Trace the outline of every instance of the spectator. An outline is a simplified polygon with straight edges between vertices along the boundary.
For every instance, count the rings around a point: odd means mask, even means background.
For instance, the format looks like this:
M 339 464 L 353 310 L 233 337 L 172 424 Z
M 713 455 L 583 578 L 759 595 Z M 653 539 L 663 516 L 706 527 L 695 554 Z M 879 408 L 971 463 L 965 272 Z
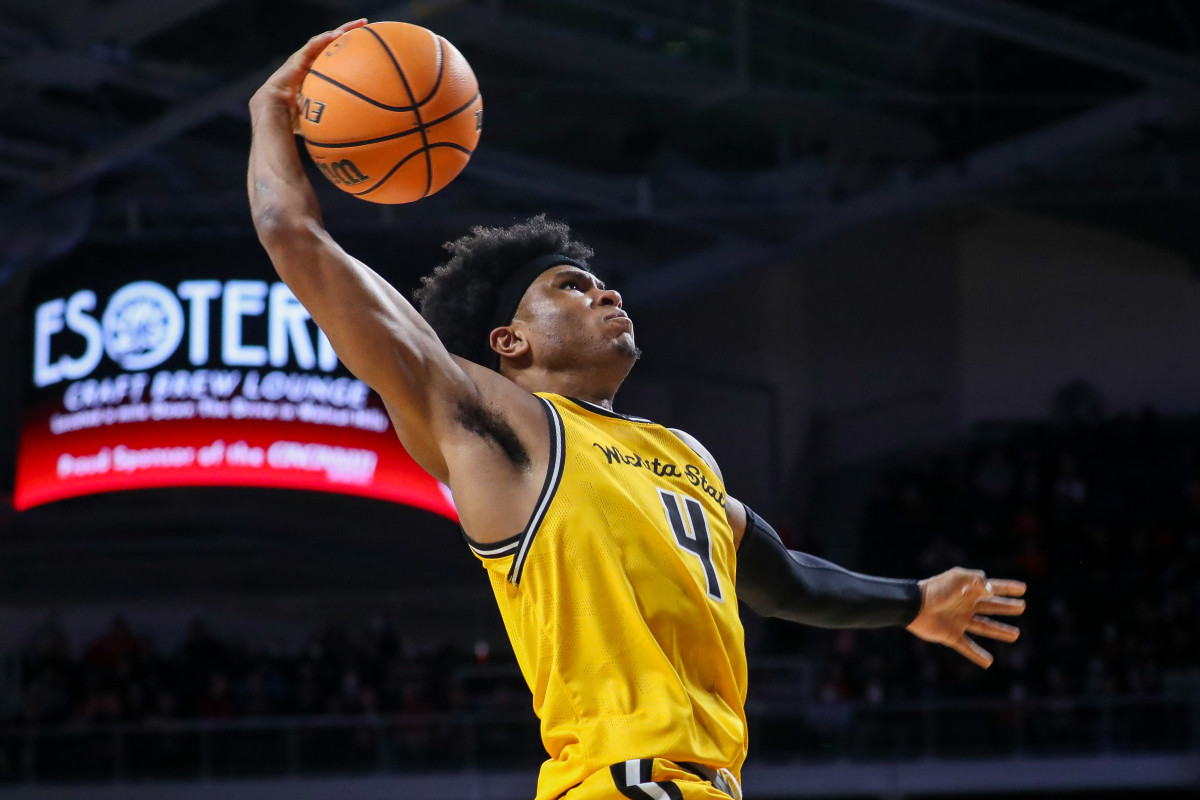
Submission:
M 108 631 L 88 645 L 83 655 L 83 662 L 88 666 L 106 672 L 114 670 L 120 661 L 131 661 L 139 655 L 142 644 L 131 632 L 125 619 L 118 614 L 113 619 Z

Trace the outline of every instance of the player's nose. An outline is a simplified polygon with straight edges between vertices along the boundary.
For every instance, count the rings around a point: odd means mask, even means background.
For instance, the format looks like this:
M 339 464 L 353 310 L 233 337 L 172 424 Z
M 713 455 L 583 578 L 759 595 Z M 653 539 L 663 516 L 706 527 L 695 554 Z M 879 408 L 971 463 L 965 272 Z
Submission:
M 623 302 L 621 294 L 613 289 L 605 289 L 600 292 L 599 301 L 599 305 L 614 305 L 619 308 L 623 308 Z

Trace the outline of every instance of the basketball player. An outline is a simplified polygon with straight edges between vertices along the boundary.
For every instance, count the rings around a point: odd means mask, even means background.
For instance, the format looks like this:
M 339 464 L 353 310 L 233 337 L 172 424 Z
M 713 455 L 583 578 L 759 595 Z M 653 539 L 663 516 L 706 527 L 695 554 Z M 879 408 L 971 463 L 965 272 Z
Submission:
M 720 468 L 701 444 L 687 434 L 613 411 L 612 399 L 640 354 L 621 298 L 589 269 L 590 248 L 571 239 L 567 227 L 538 217 L 505 229 L 481 228 L 446 246 L 452 255 L 417 291 L 422 314 L 378 274 L 342 250 L 326 231 L 293 137 L 296 89 L 317 52 L 359 21 L 313 38 L 263 85 L 250 102 L 253 132 L 247 185 L 255 228 L 276 269 L 329 338 L 343 363 L 382 396 L 402 443 L 419 464 L 452 489 L 467 543 L 485 567 L 537 713 L 548 758 L 539 775 L 536 800 L 634 798 L 740 799 L 740 770 L 746 755 L 746 657 L 738 601 L 766 615 L 827 627 L 904 626 L 923 639 L 948 645 L 983 668 L 993 660 L 968 634 L 1013 642 L 1019 630 L 986 617 L 1022 613 L 1024 585 L 959 568 L 918 582 L 862 576 L 806 554 L 789 552 L 767 522 L 727 493 Z

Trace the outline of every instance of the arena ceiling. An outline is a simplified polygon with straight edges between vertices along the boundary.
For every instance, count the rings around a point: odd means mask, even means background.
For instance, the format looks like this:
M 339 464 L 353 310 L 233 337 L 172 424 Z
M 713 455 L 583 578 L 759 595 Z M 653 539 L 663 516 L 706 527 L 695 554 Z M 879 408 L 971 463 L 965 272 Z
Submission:
M 543 210 L 572 221 L 599 250 L 627 296 L 649 302 L 787 258 L 834 235 L 891 215 L 997 202 L 1094 222 L 1200 257 L 1200 151 L 1194 146 L 1200 117 L 1200 7 L 1188 0 L 434 0 L 400 4 L 371 0 L 0 0 L 0 310 L 10 342 L 19 339 L 14 311 L 21 275 L 85 242 L 112 250 L 128 242 L 194 248 L 219 239 L 218 254 L 254 245 L 243 187 L 249 135 L 246 100 L 271 70 L 310 35 L 358 16 L 421 23 L 452 40 L 476 68 L 488 113 L 482 142 L 466 171 L 447 191 L 408 207 L 377 207 L 342 195 L 313 174 L 334 235 L 423 240 L 426 253 L 473 222 L 500 223 Z M 150 493 L 136 501 L 142 526 L 133 530 L 124 509 L 95 498 L 44 510 L 39 525 L 57 536 L 33 536 L 0 517 L 0 579 L 11 597 L 105 596 L 122 592 L 328 586 L 384 592 L 396 582 L 391 564 L 437 558 L 439 581 L 467 564 L 452 536 L 421 546 L 429 515 L 409 514 L 398 537 L 396 511 L 340 501 L 296 499 L 289 518 L 233 490 L 218 503 L 185 493 Z M 178 507 L 229 511 L 179 528 Z M 0 391 L 0 418 L 15 419 L 12 391 Z M 0 449 L 11 451 L 14 425 L 0 434 Z M 347 545 L 346 518 L 362 540 Z
M 246 100 L 272 68 L 311 34 L 357 16 L 414 21 L 447 36 L 469 58 L 480 79 L 488 116 L 481 146 L 452 190 L 409 207 L 374 207 L 320 187 L 332 230 L 412 232 L 444 238 L 461 232 L 467 222 L 493 222 L 545 209 L 589 228 L 632 293 L 651 298 L 762 264 L 879 217 L 987 199 L 1098 221 L 1188 252 L 1200 252 L 1195 232 L 1197 153 L 1193 144 L 1200 101 L 1200 7 L 1185 0 L 600 0 L 428 0 L 406 3 L 360 0 L 0 0 L 0 254 L 10 272 L 67 250 L 82 240 L 202 239 L 250 232 L 243 186 L 248 139 Z

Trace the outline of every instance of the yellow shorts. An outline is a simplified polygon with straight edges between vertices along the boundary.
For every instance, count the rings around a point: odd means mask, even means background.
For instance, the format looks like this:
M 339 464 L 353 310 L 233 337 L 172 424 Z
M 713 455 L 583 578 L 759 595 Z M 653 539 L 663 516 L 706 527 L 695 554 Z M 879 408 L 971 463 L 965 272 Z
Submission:
M 740 788 L 727 772 L 714 781 L 730 791 L 722 791 L 711 781 L 668 760 L 657 758 L 627 761 L 596 772 L 562 796 L 562 800 L 624 800 L 631 798 L 638 800 L 740 800 Z

